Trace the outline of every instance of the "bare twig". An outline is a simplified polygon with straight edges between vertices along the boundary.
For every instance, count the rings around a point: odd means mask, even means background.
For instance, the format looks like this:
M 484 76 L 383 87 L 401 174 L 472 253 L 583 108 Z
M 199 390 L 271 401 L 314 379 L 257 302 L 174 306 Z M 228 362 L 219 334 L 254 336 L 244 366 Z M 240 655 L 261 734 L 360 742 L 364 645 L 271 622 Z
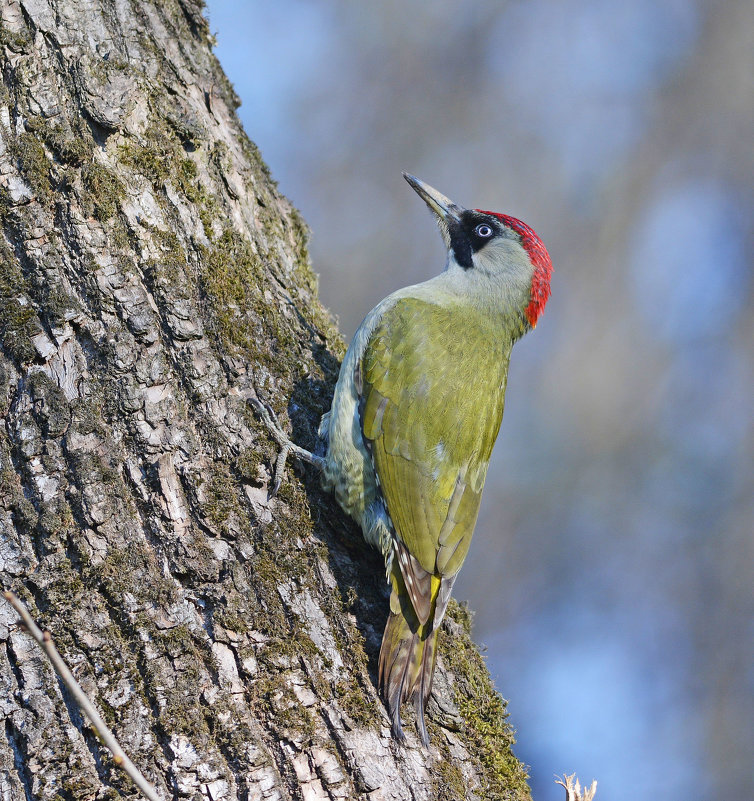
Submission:
M 163 801 L 156 791 L 131 761 L 103 720 L 92 703 L 77 682 L 56 648 L 49 631 L 41 631 L 21 600 L 11 592 L 6 591 L 3 596 L 19 614 L 26 628 L 42 649 L 77 703 L 86 715 L 100 740 L 112 753 L 114 762 L 129 776 L 144 796 L 151 801 Z
M 555 777 L 555 783 L 566 789 L 566 801 L 592 801 L 597 790 L 597 779 L 592 779 L 592 786 L 588 788 L 585 786 L 582 792 L 581 786 L 574 772 L 569 776 L 564 775 L 562 779 L 558 776 Z
M 570 775 L 565 775 L 561 778 L 556 776 L 555 782 L 566 789 L 566 801 L 592 801 L 596 793 L 597 781 L 593 780 L 590 788 L 584 787 L 583 792 L 575 773 Z

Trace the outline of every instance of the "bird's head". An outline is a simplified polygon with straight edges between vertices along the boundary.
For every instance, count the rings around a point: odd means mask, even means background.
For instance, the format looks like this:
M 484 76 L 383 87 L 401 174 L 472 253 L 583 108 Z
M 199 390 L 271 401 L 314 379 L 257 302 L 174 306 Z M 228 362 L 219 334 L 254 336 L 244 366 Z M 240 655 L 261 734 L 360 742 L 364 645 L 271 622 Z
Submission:
M 437 217 L 439 227 L 448 251 L 448 270 L 459 271 L 470 279 L 480 277 L 493 279 L 492 284 L 503 287 L 507 301 L 516 305 L 514 311 L 521 313 L 529 327 L 534 328 L 550 296 L 550 282 L 552 271 L 551 259 L 541 239 L 526 223 L 508 215 L 476 209 L 464 209 L 451 201 L 435 189 L 411 175 L 404 173 L 405 179 L 427 204 Z

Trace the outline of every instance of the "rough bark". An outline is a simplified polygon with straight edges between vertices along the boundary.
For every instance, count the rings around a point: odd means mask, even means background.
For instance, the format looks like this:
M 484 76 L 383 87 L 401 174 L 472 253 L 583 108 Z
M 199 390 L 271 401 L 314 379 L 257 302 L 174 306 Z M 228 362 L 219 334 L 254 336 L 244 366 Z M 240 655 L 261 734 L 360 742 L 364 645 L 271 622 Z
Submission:
M 306 227 L 275 185 L 235 117 L 236 98 L 211 51 L 211 38 L 198 0 L 3 0 L 0 34 L 3 70 L 0 111 L 0 582 L 26 600 L 130 755 L 165 798 L 252 799 L 527 799 L 525 771 L 513 756 L 504 707 L 468 634 L 468 614 L 453 605 L 445 630 L 430 714 L 432 749 L 425 752 L 412 734 L 406 747 L 395 744 L 375 688 L 376 657 L 387 610 L 387 591 L 381 562 L 310 474 L 302 480 L 291 471 L 278 499 L 268 503 L 265 491 L 275 450 L 246 403 L 252 395 L 271 402 L 301 444 L 313 446 L 317 419 L 328 406 L 343 342 L 319 303 L 306 249 Z M 135 797 L 10 609 L 0 601 L 0 799 Z

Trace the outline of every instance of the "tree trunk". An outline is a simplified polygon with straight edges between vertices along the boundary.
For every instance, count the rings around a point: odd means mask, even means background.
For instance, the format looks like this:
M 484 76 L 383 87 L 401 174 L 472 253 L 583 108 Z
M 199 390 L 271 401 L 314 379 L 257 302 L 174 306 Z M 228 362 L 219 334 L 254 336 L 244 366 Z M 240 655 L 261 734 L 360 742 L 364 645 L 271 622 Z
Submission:
M 266 501 L 274 446 L 248 409 L 250 396 L 270 401 L 300 444 L 313 447 L 318 417 L 327 409 L 344 344 L 318 299 L 306 249 L 307 228 L 274 183 L 234 114 L 238 101 L 213 54 L 200 0 L 2 0 L 3 87 L 0 96 L 0 553 L 0 581 L 25 599 L 136 764 L 165 798 L 249 799 L 528 799 L 524 768 L 513 758 L 506 712 L 469 637 L 468 614 L 454 604 L 445 627 L 429 716 L 432 749 L 424 751 L 413 734 L 404 748 L 391 740 L 387 716 L 375 690 L 376 658 L 389 603 L 383 564 L 310 474 L 303 482 L 290 472 L 278 498 Z M 137 792 L 116 768 L 5 601 L 0 603 L 0 711 L 5 723 L 0 746 L 0 799 L 135 798 Z

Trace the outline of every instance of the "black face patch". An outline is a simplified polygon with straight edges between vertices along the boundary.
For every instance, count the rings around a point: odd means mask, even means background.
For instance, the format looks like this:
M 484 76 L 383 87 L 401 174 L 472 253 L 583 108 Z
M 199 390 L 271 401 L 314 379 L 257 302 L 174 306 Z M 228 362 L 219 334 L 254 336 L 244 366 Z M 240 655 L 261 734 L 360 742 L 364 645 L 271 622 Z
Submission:
M 486 244 L 497 237 L 504 235 L 505 227 L 493 216 L 475 211 L 467 210 L 461 216 L 461 222 L 464 230 L 468 238 L 472 252 L 477 252 L 483 248 Z
M 473 266 L 472 259 L 472 248 L 468 236 L 463 226 L 452 220 L 449 225 L 450 243 L 457 264 L 464 269 L 469 269 Z
M 489 242 L 500 236 L 506 236 L 509 230 L 498 220 L 490 215 L 471 210 L 464 210 L 461 215 L 459 223 L 451 223 L 450 228 L 450 240 L 456 262 L 465 269 L 470 269 L 473 265 L 472 258 L 473 254 L 479 251 Z

